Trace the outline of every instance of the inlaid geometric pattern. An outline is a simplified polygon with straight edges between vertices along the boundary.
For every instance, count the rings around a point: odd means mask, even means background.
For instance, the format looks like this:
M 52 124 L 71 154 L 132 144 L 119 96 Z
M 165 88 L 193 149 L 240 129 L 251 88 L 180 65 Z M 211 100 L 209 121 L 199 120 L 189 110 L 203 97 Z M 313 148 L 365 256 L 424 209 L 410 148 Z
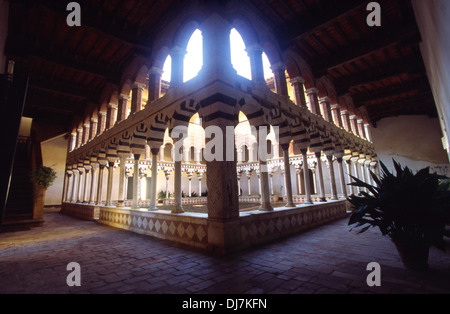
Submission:
M 302 211 L 301 209 L 289 211 L 286 214 L 274 212 L 273 214 L 265 215 L 259 215 L 257 219 L 242 219 L 241 224 L 241 240 L 251 243 L 261 242 L 268 239 L 290 234 L 306 229 L 334 220 L 344 217 L 346 214 L 346 206 L 344 202 L 340 202 L 336 204 L 329 204 L 319 207 L 311 207 L 311 209 Z
M 154 217 L 150 216 L 147 212 L 145 215 L 138 212 L 122 210 L 101 209 L 99 222 L 103 224 L 112 225 L 116 227 L 140 233 L 152 235 L 160 238 L 164 238 L 197 246 L 207 246 L 207 227 L 206 223 L 202 224 L 193 222 L 192 218 L 187 222 L 180 218 L 168 215 L 164 219 L 162 216 Z

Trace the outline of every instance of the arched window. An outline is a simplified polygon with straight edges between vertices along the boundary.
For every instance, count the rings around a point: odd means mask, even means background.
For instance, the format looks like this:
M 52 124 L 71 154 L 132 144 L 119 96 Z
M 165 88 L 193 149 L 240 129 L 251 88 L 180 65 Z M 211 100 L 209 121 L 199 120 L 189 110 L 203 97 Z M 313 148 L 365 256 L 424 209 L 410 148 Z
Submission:
M 168 55 L 163 66 L 163 73 L 161 79 L 166 82 L 169 83 L 171 82 L 171 73 L 172 63 L 172 59 L 170 55 Z
M 251 72 L 250 59 L 246 51 L 246 47 L 244 42 L 241 36 L 237 30 L 233 28 L 230 33 L 230 38 L 231 60 L 232 64 L 238 75 L 242 76 L 250 80 L 251 80 Z
M 203 65 L 203 39 L 201 31 L 198 29 L 193 32 L 193 33 L 189 41 L 186 49 L 187 53 L 184 60 L 184 82 L 186 82 L 197 76 Z

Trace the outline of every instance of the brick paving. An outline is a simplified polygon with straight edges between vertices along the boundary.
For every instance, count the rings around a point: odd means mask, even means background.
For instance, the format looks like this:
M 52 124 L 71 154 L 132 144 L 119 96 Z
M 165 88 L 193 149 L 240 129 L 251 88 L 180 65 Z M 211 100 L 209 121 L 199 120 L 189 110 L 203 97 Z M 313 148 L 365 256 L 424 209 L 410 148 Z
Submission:
M 388 238 L 381 237 L 378 230 L 374 229 L 364 234 L 350 232 L 345 219 L 269 244 L 227 256 L 215 256 L 205 252 L 153 238 L 61 215 L 57 210 L 47 210 L 44 217 L 46 221 L 43 227 L 21 232 L 0 234 L 0 294 L 127 294 L 134 293 L 165 294 L 347 294 L 364 294 L 369 293 L 450 294 L 450 254 L 431 248 L 429 261 L 430 269 L 424 272 L 415 272 L 404 268 L 394 246 Z M 381 287 L 369 287 L 365 281 L 369 273 L 366 269 L 369 262 L 378 262 L 381 266 Z M 66 268 L 71 261 L 81 265 L 81 287 L 67 287 L 66 280 L 69 273 Z

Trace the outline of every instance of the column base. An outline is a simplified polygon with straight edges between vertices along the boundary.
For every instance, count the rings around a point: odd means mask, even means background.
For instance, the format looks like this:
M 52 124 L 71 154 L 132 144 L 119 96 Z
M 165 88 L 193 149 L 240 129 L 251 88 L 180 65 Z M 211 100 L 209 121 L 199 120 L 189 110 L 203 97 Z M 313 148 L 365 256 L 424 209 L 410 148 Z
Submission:
M 287 203 L 285 206 L 285 207 L 290 208 L 294 208 L 297 206 L 293 203 Z
M 117 207 L 124 207 L 124 201 L 118 201 Z
M 327 199 L 325 198 L 320 198 L 320 202 L 327 202 Z
M 149 207 L 148 211 L 158 211 L 159 209 L 157 206 L 153 205 Z
M 271 204 L 264 204 L 263 206 L 262 204 L 258 210 L 261 211 L 273 211 L 273 208 Z
M 314 204 L 311 200 L 307 200 L 307 202 L 306 200 L 304 204 L 310 205 Z
M 179 208 L 175 208 L 171 210 L 171 213 L 177 214 L 184 213 L 184 211 L 180 206 Z

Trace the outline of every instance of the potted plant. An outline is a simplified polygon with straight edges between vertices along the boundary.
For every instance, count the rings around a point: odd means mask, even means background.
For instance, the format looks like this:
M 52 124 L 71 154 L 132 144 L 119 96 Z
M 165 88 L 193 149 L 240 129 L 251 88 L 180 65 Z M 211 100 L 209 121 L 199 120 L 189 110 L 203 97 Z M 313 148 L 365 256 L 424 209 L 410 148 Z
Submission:
M 52 185 L 56 178 L 56 172 L 52 168 L 44 166 L 40 166 L 34 170 L 31 174 L 31 180 L 33 183 L 34 204 L 33 213 L 33 219 L 42 219 L 43 215 L 44 204 L 45 198 L 45 193 L 48 188 Z
M 446 220 L 448 216 L 448 207 L 450 203 L 450 192 L 443 185 L 441 180 L 446 178 L 430 172 L 429 168 L 422 169 L 415 174 L 407 167 L 403 168 L 394 159 L 395 175 L 389 171 L 381 161 L 382 174 L 380 179 L 371 171 L 371 176 L 376 185 L 370 185 L 352 176 L 354 181 L 351 185 L 367 189 L 367 192 L 362 191 L 360 195 L 352 195 L 348 199 L 355 210 L 349 220 L 349 225 L 356 225 L 355 229 L 361 227 L 360 234 L 372 227 L 378 227 L 383 236 L 389 236 L 396 246 L 403 263 L 406 267 L 417 270 L 422 270 L 428 268 L 429 247 L 434 246 L 441 250 L 445 251 L 444 235 Z

